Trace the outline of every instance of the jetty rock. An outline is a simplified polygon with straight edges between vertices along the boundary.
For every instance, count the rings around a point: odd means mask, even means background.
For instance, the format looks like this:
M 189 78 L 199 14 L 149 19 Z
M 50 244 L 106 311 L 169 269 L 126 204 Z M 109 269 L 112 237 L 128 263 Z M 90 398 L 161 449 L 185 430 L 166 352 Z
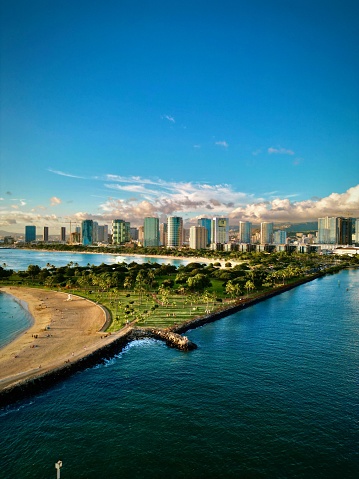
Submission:
M 192 350 L 197 349 L 197 345 L 191 341 L 186 337 L 174 332 L 167 329 L 162 330 L 158 329 L 134 329 L 132 332 L 132 339 L 140 339 L 148 337 L 161 340 L 165 342 L 169 346 L 178 349 L 182 351 L 188 351 Z

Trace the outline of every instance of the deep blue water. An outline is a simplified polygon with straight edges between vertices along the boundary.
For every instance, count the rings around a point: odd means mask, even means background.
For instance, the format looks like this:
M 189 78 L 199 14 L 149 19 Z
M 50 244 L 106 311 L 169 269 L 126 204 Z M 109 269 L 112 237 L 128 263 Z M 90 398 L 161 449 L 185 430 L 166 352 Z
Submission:
M 186 260 L 182 260 L 173 258 L 161 258 L 141 256 L 121 255 L 110 254 L 88 253 L 55 252 L 45 251 L 0 248 L 0 265 L 6 264 L 6 269 L 12 269 L 15 271 L 26 270 L 30 264 L 39 266 L 43 268 L 49 264 L 58 267 L 65 266 L 71 262 L 76 263 L 80 266 L 94 265 L 97 266 L 103 263 L 108 264 L 122 263 L 123 262 L 130 263 L 134 261 L 138 263 L 155 262 L 161 264 L 172 264 L 176 266 L 194 261 L 196 259 Z
M 40 395 L 7 408 L 0 410 L 0 476 L 7 479 L 56 477 L 55 462 L 62 459 L 61 478 L 287 478 L 357 478 L 359 463 L 358 447 L 359 433 L 358 403 L 359 399 L 359 271 L 349 270 L 313 281 L 226 318 L 187 333 L 199 348 L 191 353 L 182 353 L 156 341 L 135 341 L 116 357 L 106 363 L 77 374 Z

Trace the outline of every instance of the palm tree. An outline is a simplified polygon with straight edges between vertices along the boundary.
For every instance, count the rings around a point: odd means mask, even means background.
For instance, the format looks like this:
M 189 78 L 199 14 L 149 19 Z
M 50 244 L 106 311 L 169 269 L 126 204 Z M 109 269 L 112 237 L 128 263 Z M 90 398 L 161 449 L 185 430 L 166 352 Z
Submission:
M 254 288 L 255 290 L 255 286 L 253 282 L 249 280 L 245 283 L 245 286 L 244 286 L 247 291 L 247 296 L 249 295 L 249 291 L 253 290 Z

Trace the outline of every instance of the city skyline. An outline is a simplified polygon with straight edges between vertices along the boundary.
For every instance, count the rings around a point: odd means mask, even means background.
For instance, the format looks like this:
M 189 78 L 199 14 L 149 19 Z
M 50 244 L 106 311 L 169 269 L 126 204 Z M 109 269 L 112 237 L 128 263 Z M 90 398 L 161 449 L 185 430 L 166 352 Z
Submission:
M 239 221 L 284 223 L 313 221 L 326 216 L 359 217 L 359 94 L 357 86 L 359 82 L 359 3 L 351 1 L 271 1 L 150 2 L 76 2 L 59 4 L 35 0 L 31 3 L 20 0 L 1 4 L 1 67 L 0 230 L 23 234 L 26 224 L 59 229 L 70 221 L 79 223 L 86 219 L 109 224 L 117 218 L 138 226 L 147 217 L 157 216 L 162 223 L 168 216 L 182 216 L 185 223 L 196 225 L 200 217 L 228 216 L 231 226 Z

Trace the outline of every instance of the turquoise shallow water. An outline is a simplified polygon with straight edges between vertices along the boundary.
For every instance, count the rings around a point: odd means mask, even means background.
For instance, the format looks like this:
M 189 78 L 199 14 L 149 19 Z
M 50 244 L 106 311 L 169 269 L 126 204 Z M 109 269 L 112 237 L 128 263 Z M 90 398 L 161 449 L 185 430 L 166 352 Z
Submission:
M 182 353 L 156 341 L 135 341 L 112 360 L 73 376 L 45 393 L 7 408 L 0 410 L 0 476 L 9 479 L 55 477 L 54 463 L 61 458 L 63 462 L 61 478 L 326 478 L 356 478 L 359 462 L 358 450 L 359 428 L 358 404 L 359 328 L 359 271 L 350 270 L 316 280 L 219 321 L 186 333 L 198 345 L 198 349 L 189 353 Z
M 27 250 L 7 248 L 0 248 L 0 264 L 6 264 L 6 269 L 12 269 L 16 271 L 22 270 L 26 270 L 30 264 L 37 265 L 43 268 L 50 264 L 58 267 L 65 266 L 71 262 L 76 263 L 80 266 L 94 265 L 98 266 L 103 263 L 108 264 L 123 263 L 121 262 L 130 263 L 133 261 L 140 263 L 152 262 L 170 264 L 177 266 L 188 263 L 196 260 L 182 260 L 174 258 L 161 258 L 141 256 L 120 255 L 110 254 L 86 253 L 54 252 L 35 250 Z
M 13 296 L 0 292 L 0 348 L 13 340 L 20 334 L 30 327 L 33 321 L 32 316 L 28 313 L 26 304 L 19 301 L 14 301 Z

